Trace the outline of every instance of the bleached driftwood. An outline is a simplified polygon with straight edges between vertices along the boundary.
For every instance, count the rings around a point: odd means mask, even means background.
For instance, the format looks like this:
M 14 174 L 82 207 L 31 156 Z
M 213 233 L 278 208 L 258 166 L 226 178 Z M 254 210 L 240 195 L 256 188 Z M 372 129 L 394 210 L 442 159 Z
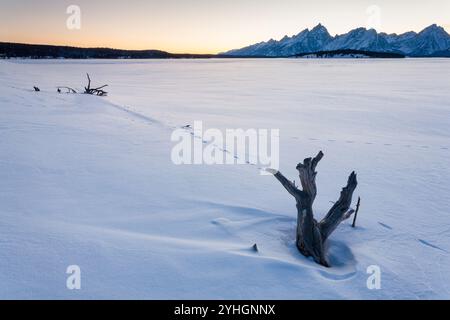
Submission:
M 326 242 L 329 237 L 341 222 L 351 217 L 355 210 L 350 210 L 353 193 L 357 186 L 357 177 L 355 172 L 352 172 L 348 179 L 347 186 L 343 188 L 339 199 L 332 207 L 324 218 L 319 222 L 314 218 L 313 209 L 313 204 L 317 194 L 316 179 L 317 172 L 315 170 L 318 164 L 324 155 L 321 151 L 316 157 L 305 159 L 303 163 L 299 163 L 296 168 L 299 172 L 300 180 L 302 189 L 300 189 L 280 172 L 272 169 L 268 169 L 295 199 L 298 213 L 296 240 L 297 247 L 302 254 L 307 257 L 311 257 L 318 263 L 329 268 L 330 266 L 326 256 Z

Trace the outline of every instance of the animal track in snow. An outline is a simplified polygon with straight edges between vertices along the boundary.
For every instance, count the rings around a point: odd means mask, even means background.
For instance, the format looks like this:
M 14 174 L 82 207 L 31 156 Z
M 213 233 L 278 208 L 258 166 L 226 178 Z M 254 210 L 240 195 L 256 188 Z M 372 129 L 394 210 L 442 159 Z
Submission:
M 407 148 L 411 148 L 415 147 L 419 149 L 430 149 L 435 148 L 441 150 L 449 150 L 449 147 L 443 146 L 438 147 L 440 146 L 421 145 L 403 144 L 404 145 L 398 144 L 398 145 L 394 143 L 381 143 L 380 145 L 387 147 L 391 147 L 396 146 Z M 320 141 L 333 142 L 337 142 L 349 144 L 357 144 L 359 143 L 367 145 L 376 145 L 377 143 L 372 142 L 368 141 L 364 142 L 364 141 L 342 140 L 329 139 L 309 138 L 303 138 L 312 141 Z M 291 137 L 291 139 L 298 140 L 302 139 L 301 138 L 294 136 L 295 137 Z
M 447 251 L 438 246 L 434 245 L 427 241 L 422 239 L 418 239 L 419 242 L 424 245 L 441 251 L 446 252 L 447 252 Z
M 378 222 L 378 224 L 387 229 L 391 230 L 394 229 L 390 226 L 381 222 Z

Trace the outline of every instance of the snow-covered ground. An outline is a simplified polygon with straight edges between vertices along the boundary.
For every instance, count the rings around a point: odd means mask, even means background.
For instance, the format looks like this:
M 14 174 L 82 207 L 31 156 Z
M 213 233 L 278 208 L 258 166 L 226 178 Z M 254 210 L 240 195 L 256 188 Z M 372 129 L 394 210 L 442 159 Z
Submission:
M 450 60 L 429 59 L 381 60 L 279 60 L 59 61 L 0 61 L 0 298 L 38 298 L 77 299 L 81 298 L 192 299 L 395 299 L 450 298 Z M 319 219 L 337 198 L 351 170 L 357 170 L 359 184 L 354 196 L 361 196 L 362 204 L 356 230 L 347 221 L 331 236 L 329 253 L 333 268 L 326 269 L 301 256 L 294 247 L 296 210 L 294 201 L 272 176 L 260 176 L 254 165 L 176 166 L 171 161 L 172 129 L 192 123 L 201 119 L 208 128 L 251 128 L 280 129 L 280 148 L 281 172 L 298 181 L 295 167 L 298 162 L 323 150 L 326 156 L 318 166 L 318 196 L 314 207 Z M 87 71 L 96 84 L 110 84 L 108 98 L 81 95 L 57 94 L 55 87 L 64 85 L 83 88 Z M 81 290 L 68 290 L 66 269 L 70 264 L 81 267 Z M 372 265 L 381 267 L 381 290 L 367 289 L 367 268 Z M 41 93 L 32 92 L 33 85 L 41 87 Z M 255 242 L 259 248 L 258 254 L 250 249 Z

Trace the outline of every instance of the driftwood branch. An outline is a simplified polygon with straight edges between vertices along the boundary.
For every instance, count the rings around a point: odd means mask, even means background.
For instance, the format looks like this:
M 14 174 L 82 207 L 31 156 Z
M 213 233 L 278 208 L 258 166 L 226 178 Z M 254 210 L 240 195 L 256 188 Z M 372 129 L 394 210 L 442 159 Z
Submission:
M 356 227 L 356 222 L 358 213 L 360 208 L 361 199 L 362 198 L 358 197 L 358 200 L 355 213 L 354 214 L 354 219 L 352 225 L 353 229 L 354 228 Z
M 107 94 L 107 92 L 103 90 L 101 90 L 109 85 L 105 85 L 95 88 L 91 88 L 91 79 L 89 75 L 90 74 L 87 74 L 88 84 L 86 88 L 85 86 L 85 92 L 83 93 L 88 94 L 102 96 L 106 96 Z
M 356 174 L 354 172 L 350 175 L 347 185 L 342 191 L 339 200 L 333 206 L 323 220 L 319 222 L 315 220 L 312 206 L 317 194 L 316 177 L 317 176 L 316 167 L 323 157 L 323 153 L 319 152 L 317 156 L 313 158 L 308 158 L 296 166 L 299 173 L 302 189 L 300 189 L 280 172 L 275 170 L 269 170 L 290 194 L 295 198 L 298 215 L 297 224 L 297 232 L 296 243 L 297 247 L 302 254 L 308 257 L 312 257 L 316 262 L 324 266 L 329 267 L 329 263 L 326 257 L 326 242 L 331 234 L 341 222 L 350 217 L 355 212 L 349 209 L 351 204 L 353 193 L 356 188 L 357 184 Z
M 108 86 L 109 85 L 103 85 L 95 88 L 91 88 L 91 79 L 89 74 L 87 74 L 88 84 L 84 89 L 85 89 L 84 93 L 87 94 L 101 96 L 106 96 L 107 92 L 103 90 L 104 88 Z M 75 94 L 78 93 L 77 90 L 67 86 L 60 86 L 56 87 L 58 93 L 62 93 L 62 89 L 66 89 L 66 93 L 71 93 Z M 41 90 L 37 87 L 35 86 L 33 87 L 36 92 L 38 92 Z
M 76 94 L 77 92 L 76 90 L 70 87 L 62 86 L 61 86 L 57 87 L 58 94 L 59 93 L 61 93 L 61 89 L 66 89 L 67 94 L 68 93 L 71 93 Z
M 299 201 L 301 201 L 302 195 L 303 197 L 302 191 L 297 188 L 294 183 L 290 181 L 279 172 L 275 172 L 274 174 L 275 178 L 279 181 L 292 196 Z
M 315 170 L 319 162 L 323 158 L 324 154 L 320 151 L 315 158 L 309 158 L 305 159 L 303 163 L 299 163 L 296 168 L 299 172 L 300 179 L 302 187 L 304 192 L 306 192 L 309 197 L 311 201 L 314 201 L 317 194 L 316 179 L 317 172 Z
M 326 240 L 342 221 L 346 220 L 350 217 L 350 213 L 349 209 L 351 204 L 352 198 L 353 193 L 356 188 L 357 184 L 356 173 L 352 172 L 348 180 L 347 186 L 343 188 L 339 199 L 328 212 L 324 219 L 320 222 L 319 227 L 320 227 L 323 239 Z

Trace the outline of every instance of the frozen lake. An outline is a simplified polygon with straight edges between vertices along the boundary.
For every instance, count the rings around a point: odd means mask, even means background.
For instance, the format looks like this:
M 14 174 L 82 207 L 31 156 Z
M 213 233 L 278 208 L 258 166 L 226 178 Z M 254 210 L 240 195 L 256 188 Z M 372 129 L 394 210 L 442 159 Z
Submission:
M 257 59 L 253 60 L 225 59 L 200 60 L 94 61 L 38 61 L 18 62 L 16 68 L 29 74 L 28 85 L 37 82 L 42 86 L 70 85 L 81 89 L 85 84 L 85 72 L 90 72 L 95 83 L 108 83 L 111 102 L 129 106 L 164 123 L 176 125 L 201 119 L 212 127 L 229 127 L 230 122 L 235 127 L 283 128 L 282 139 L 292 134 L 319 139 L 352 140 L 378 140 L 395 145 L 412 144 L 438 147 L 447 145 L 450 134 L 447 117 L 449 110 L 448 96 L 450 63 L 448 59 L 349 60 L 345 59 L 317 60 L 289 59 Z
M 0 276 L 0 297 L 5 298 L 198 298 L 281 299 L 316 298 L 450 298 L 450 167 L 450 59 L 349 60 L 255 59 L 213 59 L 206 60 L 86 61 L 0 61 L 0 220 Z M 318 168 L 318 196 L 315 203 L 315 213 L 320 218 L 337 198 L 351 170 L 357 171 L 360 182 L 354 196 L 361 196 L 362 204 L 357 229 L 351 229 L 347 221 L 332 235 L 330 251 L 335 268 L 324 270 L 296 252 L 293 237 L 296 214 L 294 202 L 272 176 L 261 176 L 252 166 L 175 166 L 170 159 L 172 129 L 201 120 L 206 128 L 280 129 L 280 171 L 298 181 L 295 167 L 298 162 L 323 150 L 325 156 Z M 56 86 L 70 86 L 80 90 L 86 83 L 85 72 L 90 74 L 95 85 L 109 84 L 107 98 L 56 94 Z M 65 267 L 71 264 L 81 265 L 85 285 L 79 293 L 65 289 Z M 366 268 L 372 265 L 380 266 L 382 273 L 382 290 L 368 290 Z M 256 242 L 261 251 L 256 255 L 247 251 Z M 41 88 L 40 94 L 30 91 L 34 85 Z

